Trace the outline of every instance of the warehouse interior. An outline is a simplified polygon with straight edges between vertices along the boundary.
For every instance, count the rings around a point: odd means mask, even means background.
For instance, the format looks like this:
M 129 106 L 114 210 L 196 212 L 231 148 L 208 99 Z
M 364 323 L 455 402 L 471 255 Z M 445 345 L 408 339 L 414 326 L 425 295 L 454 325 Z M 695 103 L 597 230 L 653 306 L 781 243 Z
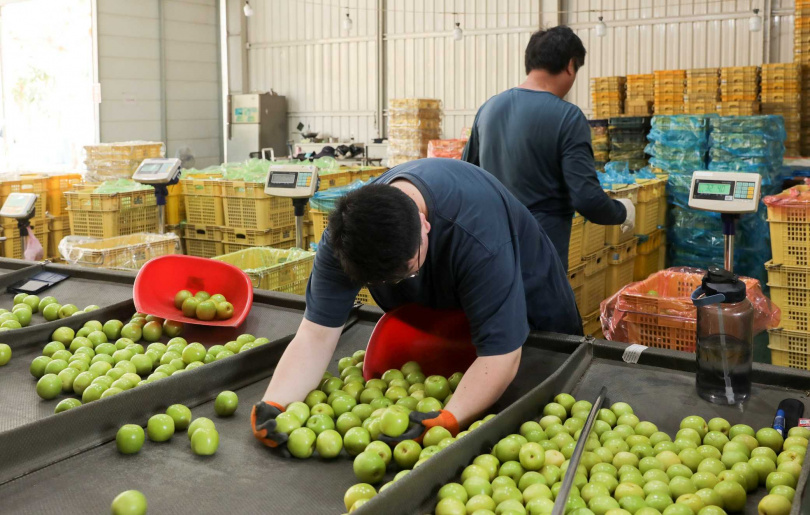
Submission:
M 0 513 L 318 513 L 476 515 L 792 515 L 808 511 L 810 415 L 810 0 L 0 0 L 0 334 Z

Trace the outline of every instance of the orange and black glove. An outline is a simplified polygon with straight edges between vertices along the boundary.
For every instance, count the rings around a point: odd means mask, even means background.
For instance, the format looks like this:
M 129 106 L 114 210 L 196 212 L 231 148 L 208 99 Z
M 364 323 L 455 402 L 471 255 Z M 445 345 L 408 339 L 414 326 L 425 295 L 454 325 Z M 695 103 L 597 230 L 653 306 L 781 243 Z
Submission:
M 269 401 L 263 401 L 255 404 L 252 409 L 251 414 L 251 425 L 254 436 L 261 442 L 268 447 L 275 448 L 285 443 L 288 438 L 288 434 L 276 432 L 276 417 L 284 412 L 284 408 L 279 404 Z
M 446 410 L 422 413 L 415 411 L 410 411 L 409 418 L 412 426 L 398 437 L 388 437 L 384 435 L 380 435 L 378 439 L 389 444 L 395 444 L 404 440 L 414 440 L 421 444 L 424 434 L 431 428 L 437 426 L 441 426 L 448 430 L 454 438 L 459 432 L 459 426 L 458 422 L 453 414 Z

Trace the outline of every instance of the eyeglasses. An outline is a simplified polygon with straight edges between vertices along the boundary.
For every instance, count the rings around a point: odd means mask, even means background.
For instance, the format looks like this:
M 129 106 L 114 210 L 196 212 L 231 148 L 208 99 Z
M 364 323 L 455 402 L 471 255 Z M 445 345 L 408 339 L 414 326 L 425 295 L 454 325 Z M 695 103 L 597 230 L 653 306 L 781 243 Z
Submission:
M 421 264 L 421 250 L 422 242 L 421 231 L 420 233 L 420 240 L 417 253 L 417 271 L 403 278 L 394 280 L 384 281 L 383 280 L 382 284 L 396 285 L 406 280 L 411 279 L 418 277 L 419 273 L 421 269 L 420 262 Z

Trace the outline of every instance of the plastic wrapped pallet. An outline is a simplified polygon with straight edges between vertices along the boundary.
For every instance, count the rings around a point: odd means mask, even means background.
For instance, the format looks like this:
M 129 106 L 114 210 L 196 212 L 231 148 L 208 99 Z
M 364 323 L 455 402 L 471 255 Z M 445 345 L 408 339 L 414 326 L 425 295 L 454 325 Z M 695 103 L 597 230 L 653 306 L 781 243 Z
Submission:
M 141 233 L 109 238 L 95 238 L 79 236 L 65 236 L 58 246 L 60 254 L 68 262 L 74 265 L 118 269 L 137 270 L 152 258 L 167 255 L 181 253 L 180 238 L 175 234 L 156 234 Z
M 430 140 L 440 139 L 441 133 L 441 102 L 436 99 L 391 99 L 389 106 L 388 155 L 388 163 L 390 167 L 412 160 L 426 157 Z
M 427 152 L 427 157 L 436 158 L 447 158 L 460 160 L 467 142 L 467 139 L 438 139 L 429 141 Z
M 109 143 L 104 143 L 97 145 L 85 146 L 86 157 L 85 162 L 87 169 L 86 177 L 88 181 L 97 182 L 121 178 L 130 178 L 144 159 L 164 157 L 165 148 L 162 142 L 132 141 L 131 142 Z

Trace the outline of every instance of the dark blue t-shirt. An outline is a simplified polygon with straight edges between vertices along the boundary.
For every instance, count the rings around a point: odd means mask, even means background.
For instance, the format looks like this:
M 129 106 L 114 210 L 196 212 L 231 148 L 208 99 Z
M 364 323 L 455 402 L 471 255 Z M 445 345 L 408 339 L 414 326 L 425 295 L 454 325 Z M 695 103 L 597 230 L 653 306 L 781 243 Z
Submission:
M 377 183 L 388 184 L 396 179 L 405 179 L 419 189 L 426 202 L 431 229 L 428 235 L 427 256 L 418 276 L 395 285 L 385 285 L 369 288 L 379 307 L 387 311 L 405 304 L 415 303 L 437 309 L 463 309 L 470 322 L 472 336 L 479 356 L 506 354 L 522 346 L 530 329 L 582 335 L 581 321 L 567 276 L 552 244 L 529 211 L 492 176 L 480 168 L 458 160 L 442 159 L 424 159 L 397 166 L 376 179 Z M 341 327 L 347 319 L 359 289 L 342 270 L 329 245 L 327 228 L 321 240 L 307 289 L 305 317 L 312 322 L 329 327 Z

